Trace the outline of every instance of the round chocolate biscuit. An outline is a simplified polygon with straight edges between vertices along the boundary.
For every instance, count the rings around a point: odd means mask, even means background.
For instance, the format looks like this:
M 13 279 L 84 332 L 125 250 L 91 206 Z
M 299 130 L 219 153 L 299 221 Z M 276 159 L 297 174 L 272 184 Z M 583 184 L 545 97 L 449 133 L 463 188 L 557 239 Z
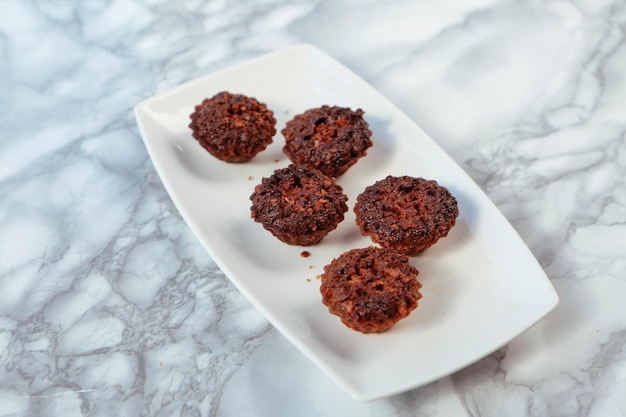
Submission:
M 362 234 L 368 236 L 375 242 L 384 247 L 393 248 L 405 254 L 414 255 L 433 245 L 441 238 L 445 237 L 454 225 L 459 214 L 457 200 L 446 188 L 439 185 L 436 181 L 406 176 L 395 177 L 390 175 L 365 189 L 358 197 L 354 209 L 356 216 L 356 222 L 360 229 Z
M 368 124 L 363 117 L 364 112 L 360 109 L 354 111 L 349 108 L 325 105 L 321 107 L 310 109 L 290 120 L 281 132 L 285 139 L 283 151 L 294 164 L 315 168 L 332 177 L 338 177 L 344 173 L 362 157 L 366 155 L 366 150 L 372 146 L 371 133 Z
M 212 155 L 221 160 L 235 163 L 246 162 L 263 150 L 271 143 L 276 132 L 276 121 L 271 110 L 264 104 L 251 97 L 240 94 L 233 94 L 229 92 L 221 92 L 210 98 L 207 98 L 195 107 L 194 111 L 190 116 L 191 121 L 189 125 L 192 131 L 192 135 L 199 143 L 205 149 Z
M 257 185 L 250 198 L 252 202 L 251 211 L 251 217 L 280 240 L 288 244 L 305 246 L 317 243 L 338 225 L 344 218 L 344 214 L 348 209 L 346 203 L 348 198 L 343 192 L 342 187 L 335 183 L 334 179 L 317 170 L 291 164 L 287 167 L 275 170 L 271 177 L 263 178 L 261 184 Z
M 409 263 L 408 257 L 394 250 L 371 246 L 366 248 L 349 250 L 325 266 L 321 279 L 320 291 L 322 295 L 322 301 L 329 309 L 331 313 L 337 315 L 346 326 L 363 333 L 378 333 L 386 331 L 417 308 L 421 295 L 420 291 L 421 285 L 417 278 L 418 270 Z

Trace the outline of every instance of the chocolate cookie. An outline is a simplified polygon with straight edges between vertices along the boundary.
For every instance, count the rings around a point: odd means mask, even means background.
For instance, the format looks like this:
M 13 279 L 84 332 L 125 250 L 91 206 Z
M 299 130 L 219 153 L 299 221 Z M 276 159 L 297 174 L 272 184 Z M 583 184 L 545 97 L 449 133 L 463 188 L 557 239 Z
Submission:
M 370 236 L 373 241 L 384 247 L 394 248 L 403 253 L 410 255 L 414 255 L 433 245 L 441 238 L 445 237 L 453 226 L 459 213 L 456 199 L 446 188 L 439 185 L 436 181 L 406 176 L 397 177 L 389 176 L 364 189 L 366 190 L 358 196 L 354 209 L 356 216 L 356 222 L 360 228 L 363 235 Z
M 226 92 L 221 92 L 210 98 L 203 100 L 201 104 L 195 106 L 195 111 L 190 115 L 192 135 L 210 154 L 226 162 L 246 162 L 263 150 L 271 143 L 276 132 L 276 121 L 271 110 L 264 104 L 248 96 Z
M 285 138 L 284 152 L 294 164 L 306 166 L 318 169 L 329 176 L 336 177 L 344 173 L 362 157 L 366 155 L 366 150 L 373 145 L 368 123 L 363 118 L 364 112 L 360 109 L 353 111 L 348 108 L 325 105 L 319 108 L 310 109 L 289 121 L 281 132 Z
M 321 277 L 321 287 L 322 301 L 329 309 L 331 313 L 337 315 L 346 326 L 363 333 L 378 333 L 386 331 L 402 319 L 408 316 L 418 305 L 418 301 L 421 297 L 420 289 L 422 284 L 417 280 L 418 270 L 410 265 L 408 257 L 392 249 L 385 249 L 371 246 L 367 248 L 355 249 L 346 252 L 326 266 Z
M 250 198 L 252 202 L 251 211 L 251 217 L 283 242 L 293 245 L 311 245 L 317 243 L 338 225 L 344 218 L 344 214 L 348 209 L 346 203 L 348 198 L 343 192 L 342 187 L 336 184 L 334 180 L 317 170 L 304 167 L 299 167 L 292 164 L 286 168 L 278 169 L 268 178 L 263 178 L 261 184 L 257 185 Z

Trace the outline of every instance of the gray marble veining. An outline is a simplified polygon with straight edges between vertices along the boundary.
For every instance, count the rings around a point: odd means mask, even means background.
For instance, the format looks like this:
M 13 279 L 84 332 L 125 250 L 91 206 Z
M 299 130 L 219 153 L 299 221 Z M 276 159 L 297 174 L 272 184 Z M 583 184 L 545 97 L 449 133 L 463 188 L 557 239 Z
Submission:
M 125 0 L 78 2 L 0 0 L 0 337 L 0 416 L 147 416 L 332 415 L 355 416 L 626 416 L 626 196 L 626 3 L 618 0 L 556 0 L 517 2 L 508 0 L 436 1 L 286 1 L 184 0 L 180 2 Z M 177 212 L 157 176 L 138 133 L 131 109 L 140 101 L 183 82 L 270 51 L 303 42 L 314 44 L 351 67 L 426 130 L 473 178 L 505 214 L 539 260 L 560 295 L 560 304 L 552 314 L 504 348 L 447 378 L 394 397 L 365 404 L 354 401 L 285 340 L 233 286 L 203 250 Z

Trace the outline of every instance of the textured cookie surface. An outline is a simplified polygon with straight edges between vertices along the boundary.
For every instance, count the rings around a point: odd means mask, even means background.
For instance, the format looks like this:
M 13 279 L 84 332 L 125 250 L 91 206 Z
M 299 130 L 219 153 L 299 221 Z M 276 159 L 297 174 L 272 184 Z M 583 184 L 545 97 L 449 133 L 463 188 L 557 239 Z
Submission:
M 263 150 L 271 143 L 276 132 L 276 121 L 271 110 L 264 104 L 251 97 L 227 92 L 221 92 L 197 105 L 190 117 L 191 121 L 189 125 L 192 131 L 192 135 L 204 149 L 214 156 L 226 162 L 246 162 Z
M 344 218 L 344 214 L 348 209 L 346 204 L 347 198 L 342 189 L 333 179 L 314 169 L 296 166 L 292 164 L 285 168 L 275 170 L 271 177 L 263 178 L 261 184 L 257 185 L 250 198 L 252 202 L 251 211 L 251 217 L 283 242 L 294 245 L 311 245 L 317 243 L 338 225 Z
M 322 301 L 329 309 L 331 313 L 337 315 L 346 326 L 363 333 L 378 333 L 386 331 L 402 319 L 408 316 L 418 305 L 418 301 L 421 297 L 420 289 L 421 285 L 417 279 L 418 270 L 410 265 L 408 257 L 394 250 L 370 246 L 369 248 L 355 249 L 346 252 L 326 266 L 321 277 L 321 287 Z
M 362 157 L 366 155 L 366 150 L 372 146 L 371 133 L 369 126 L 363 117 L 364 112 L 360 109 L 354 111 L 349 108 L 325 105 L 321 107 L 308 110 L 289 121 L 281 132 L 285 138 L 284 152 L 294 164 L 307 166 L 315 168 L 332 177 L 336 177 L 344 173 Z
M 363 235 L 370 236 L 373 241 L 384 247 L 390 247 L 409 255 L 414 255 L 433 245 L 441 238 L 445 237 L 454 225 L 459 214 L 457 200 L 446 188 L 439 185 L 436 181 L 406 176 L 395 177 L 389 176 L 365 189 L 358 197 L 354 209 L 356 216 L 356 221 Z

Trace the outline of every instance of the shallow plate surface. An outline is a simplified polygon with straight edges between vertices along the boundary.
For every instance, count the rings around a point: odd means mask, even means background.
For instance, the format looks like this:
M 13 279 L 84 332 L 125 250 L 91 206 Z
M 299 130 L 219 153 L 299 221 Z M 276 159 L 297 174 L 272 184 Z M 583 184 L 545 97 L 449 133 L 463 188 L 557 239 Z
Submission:
M 437 145 L 403 113 L 355 74 L 314 47 L 303 45 L 266 55 L 244 64 L 190 82 L 140 103 L 135 109 L 136 118 L 153 163 L 177 208 L 206 250 L 243 294 L 297 347 L 357 399 L 371 400 L 408 390 L 447 375 L 493 352 L 540 320 L 555 307 L 559 299 L 541 268 L 516 232 L 470 177 Z M 283 139 L 277 132 L 273 144 L 247 164 L 227 164 L 208 155 L 191 136 L 188 124 L 194 105 L 222 90 L 249 95 L 267 104 L 276 114 L 278 131 L 296 114 L 324 104 L 362 108 L 373 132 L 374 145 L 367 155 L 338 180 L 348 195 L 350 209 L 344 221 L 318 245 L 306 248 L 289 246 L 279 241 L 250 218 L 250 196 L 255 185 L 275 170 L 290 163 L 281 151 Z M 347 328 L 321 304 L 318 276 L 329 262 L 348 249 L 370 246 L 371 240 L 360 235 L 352 210 L 357 195 L 367 186 L 390 174 L 419 176 L 437 180 L 458 198 L 460 215 L 449 236 L 410 261 L 419 270 L 423 296 L 417 310 L 384 334 L 364 335 Z M 300 256 L 303 249 L 311 252 L 309 257 Z

